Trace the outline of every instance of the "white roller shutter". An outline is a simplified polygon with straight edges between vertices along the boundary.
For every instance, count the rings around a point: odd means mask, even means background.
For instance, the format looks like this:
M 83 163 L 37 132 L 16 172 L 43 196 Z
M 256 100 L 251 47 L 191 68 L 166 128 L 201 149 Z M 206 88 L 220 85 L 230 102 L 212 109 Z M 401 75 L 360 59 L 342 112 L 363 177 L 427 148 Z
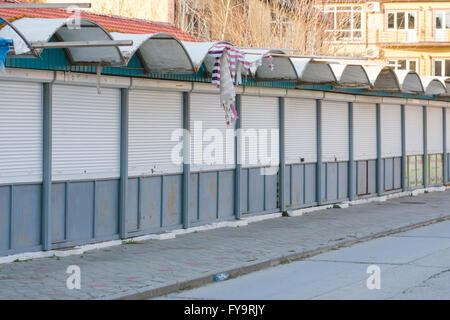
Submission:
M 354 119 L 354 160 L 371 160 L 377 158 L 377 137 L 376 114 L 376 105 L 367 103 L 355 103 L 353 111 Z
M 131 90 L 129 96 L 129 176 L 142 176 L 155 174 L 182 173 L 182 137 L 183 119 L 182 94 L 178 92 Z M 172 159 L 172 152 L 174 152 L 175 159 Z
M 443 151 L 443 113 L 442 108 L 428 107 L 427 110 L 427 148 L 429 154 L 441 154 Z
M 24 82 L 12 82 L 0 81 L 0 92 L 2 92 L 2 100 L 0 103 L 0 184 L 11 183 L 21 183 L 42 182 L 42 113 L 41 84 Z
M 103 88 L 100 95 L 95 87 L 90 87 L 59 85 L 55 85 L 53 89 L 53 180 L 69 180 L 113 178 L 119 177 L 120 157 L 120 90 Z
M 316 138 L 317 134 L 316 117 L 316 104 L 315 100 L 309 99 L 303 99 L 287 98 L 285 101 L 285 147 L 286 163 L 289 164 L 302 162 L 299 160 L 302 158 L 307 162 L 317 162 L 317 143 Z
M 344 161 L 348 161 L 349 157 L 349 139 L 348 116 L 348 104 L 345 102 L 323 101 L 322 106 L 322 158 L 323 162 Z
M 243 141 L 242 146 L 242 156 L 245 161 L 243 164 L 244 167 L 276 165 L 279 164 L 279 111 L 278 98 L 270 97 L 265 97 L 243 96 L 241 112 L 242 116 L 242 137 Z M 254 135 L 256 132 L 257 142 L 253 139 L 249 139 L 249 135 Z
M 386 158 L 393 157 L 400 157 L 402 154 L 401 119 L 401 105 L 381 105 L 381 143 L 382 157 Z
M 192 152 L 191 157 L 191 171 L 210 170 L 217 170 L 235 167 L 235 153 L 234 130 L 234 125 L 227 126 L 225 116 L 225 112 L 223 108 L 220 104 L 220 97 L 218 94 L 196 93 L 191 94 L 190 112 L 191 120 L 190 124 L 191 130 L 191 144 Z
M 419 106 L 406 106 L 405 110 L 405 114 L 406 144 L 406 151 L 407 155 L 419 155 L 423 154 L 423 108 Z

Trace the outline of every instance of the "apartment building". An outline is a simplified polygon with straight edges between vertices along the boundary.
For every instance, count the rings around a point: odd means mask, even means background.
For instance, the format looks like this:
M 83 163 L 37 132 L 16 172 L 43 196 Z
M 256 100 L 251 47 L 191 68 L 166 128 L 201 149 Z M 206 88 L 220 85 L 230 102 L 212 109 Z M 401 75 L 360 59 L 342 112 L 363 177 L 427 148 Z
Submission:
M 345 55 L 359 55 L 368 56 L 371 60 L 392 64 L 396 69 L 413 70 L 424 76 L 450 76 L 450 1 L 414 1 L 394 0 L 381 1 L 356 1 L 352 2 L 346 1 L 325 1 L 321 4 L 326 15 L 330 22 L 330 31 L 333 35 L 333 42 L 336 46 L 339 53 Z

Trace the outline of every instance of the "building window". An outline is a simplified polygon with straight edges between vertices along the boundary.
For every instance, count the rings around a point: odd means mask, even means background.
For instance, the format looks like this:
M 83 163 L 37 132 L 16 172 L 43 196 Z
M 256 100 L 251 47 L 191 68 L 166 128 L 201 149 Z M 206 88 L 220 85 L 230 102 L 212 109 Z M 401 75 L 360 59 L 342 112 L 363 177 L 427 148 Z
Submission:
M 389 60 L 388 63 L 392 66 L 393 66 L 395 70 L 405 70 L 418 72 L 418 62 L 417 60 L 405 59 L 401 59 L 399 60 Z
M 450 31 L 450 11 L 436 11 L 434 15 L 435 17 L 435 29 L 449 29 Z
M 362 6 L 325 6 L 325 14 L 328 19 L 330 28 L 326 31 L 333 33 L 335 41 L 356 41 L 361 40 L 362 36 Z
M 394 12 L 388 12 L 386 13 L 387 17 L 387 29 L 390 30 L 415 30 L 416 28 L 416 13 L 414 12 L 408 12 L 396 11 Z
M 440 59 L 438 60 L 434 60 L 433 63 L 433 75 L 436 76 L 445 76 L 450 77 L 450 60 L 448 59 Z

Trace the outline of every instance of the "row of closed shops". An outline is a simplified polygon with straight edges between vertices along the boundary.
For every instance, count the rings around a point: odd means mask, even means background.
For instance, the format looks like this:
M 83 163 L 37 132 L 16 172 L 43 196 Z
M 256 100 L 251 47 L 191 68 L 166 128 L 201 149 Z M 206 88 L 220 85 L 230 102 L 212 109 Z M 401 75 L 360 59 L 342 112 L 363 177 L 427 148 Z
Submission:
M 226 126 L 218 92 L 211 86 L 201 90 L 174 89 L 169 84 L 154 88 L 102 87 L 100 95 L 95 85 L 65 82 L 49 84 L 52 99 L 45 99 L 43 83 L 6 79 L 0 81 L 0 91 L 5 93 L 0 108 L 0 255 L 42 249 L 44 185 L 45 153 L 50 148 L 51 180 L 49 227 L 50 246 L 54 248 L 134 236 L 254 215 L 338 202 L 448 182 L 447 152 L 450 148 L 450 138 L 444 125 L 449 122 L 446 102 L 430 104 L 425 100 L 390 99 L 386 101 L 378 96 L 361 98 L 351 94 L 328 94 L 321 91 L 309 92 L 305 90 L 241 90 L 238 99 L 240 120 L 232 126 Z M 50 101 L 50 111 L 46 114 L 43 101 Z M 190 138 L 187 144 L 184 129 L 190 129 Z M 45 128 L 45 118 L 52 120 L 50 128 Z M 50 134 L 51 145 L 45 145 L 46 134 Z

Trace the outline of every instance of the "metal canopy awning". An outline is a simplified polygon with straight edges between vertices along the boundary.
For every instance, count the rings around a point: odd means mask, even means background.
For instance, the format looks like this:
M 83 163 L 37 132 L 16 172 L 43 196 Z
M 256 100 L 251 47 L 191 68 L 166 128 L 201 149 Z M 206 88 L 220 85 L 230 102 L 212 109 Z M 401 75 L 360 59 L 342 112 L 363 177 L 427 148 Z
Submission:
M 447 89 L 445 83 L 445 78 L 441 78 L 430 76 L 422 76 L 421 79 L 423 85 L 426 89 L 425 90 L 425 94 L 428 95 L 446 95 L 447 93 Z
M 318 62 L 311 58 L 291 58 L 291 60 L 295 69 L 300 83 L 324 84 L 331 83 L 336 83 L 337 81 L 333 71 L 328 63 Z
M 230 43 L 225 41 L 211 42 L 191 42 L 181 41 L 190 58 L 196 71 L 197 72 L 203 64 L 205 68 L 207 73 L 211 74 L 215 61 L 216 60 L 207 53 L 215 46 L 219 44 L 224 44 L 234 46 Z
M 133 46 L 125 46 L 119 47 L 123 55 L 127 65 L 132 58 L 136 54 L 147 72 L 188 74 L 197 73 L 190 56 L 181 41 L 169 34 L 164 33 L 150 34 L 128 34 L 115 32 L 110 35 L 116 40 L 133 40 Z
M 285 51 L 273 49 L 268 50 L 264 49 L 246 49 L 244 53 L 246 60 L 250 62 L 252 66 L 250 70 L 257 80 L 297 80 L 298 78 L 295 68 L 290 58 L 286 57 L 276 56 L 277 55 L 285 55 Z M 273 66 L 273 70 L 269 67 L 271 63 Z M 272 56 L 272 61 L 270 61 L 269 56 Z
M 341 64 L 329 64 L 335 76 L 337 81 L 337 85 L 340 87 L 357 88 L 370 88 L 371 84 L 369 78 L 365 69 L 362 65 L 358 65 L 348 64 L 349 65 Z
M 118 47 L 123 44 L 114 42 L 112 37 L 105 29 L 95 22 L 87 19 L 80 19 L 80 24 L 78 28 L 71 26 L 69 19 L 52 19 L 30 18 L 23 18 L 15 21 L 0 30 L 0 37 L 13 40 L 14 44 L 14 51 L 15 55 L 27 55 L 32 54 L 39 56 L 45 48 L 53 47 L 47 43 L 53 39 L 57 42 L 67 43 L 69 45 L 54 45 L 54 47 L 62 47 L 70 64 L 76 65 L 78 64 L 89 65 L 93 64 L 98 65 L 112 65 L 110 66 L 124 65 L 125 61 L 123 55 Z M 103 42 L 103 45 L 96 46 L 96 42 Z M 74 42 L 79 45 L 69 46 Z M 84 46 L 82 42 L 86 42 Z
M 401 92 L 401 86 L 399 81 L 393 69 L 389 67 L 373 66 L 366 66 L 365 69 L 368 76 L 372 85 L 372 90 L 378 91 L 397 92 Z
M 394 71 L 401 85 L 401 91 L 405 93 L 413 93 L 417 94 L 424 93 L 424 87 L 421 80 L 419 76 L 416 72 L 412 71 L 400 70 L 396 70 Z

